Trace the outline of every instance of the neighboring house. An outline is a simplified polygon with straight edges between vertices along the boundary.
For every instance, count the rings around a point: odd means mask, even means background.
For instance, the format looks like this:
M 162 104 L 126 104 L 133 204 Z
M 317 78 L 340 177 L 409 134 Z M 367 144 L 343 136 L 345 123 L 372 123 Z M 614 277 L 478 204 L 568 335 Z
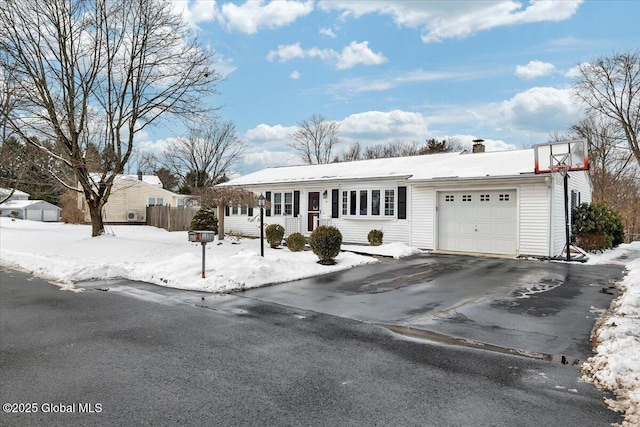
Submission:
M 10 200 L 28 200 L 30 196 L 28 193 L 21 191 L 16 189 L 12 195 L 9 199 Z M 11 189 L 0 188 L 0 200 L 2 200 L 11 193 Z
M 0 205 L 0 216 L 6 217 L 11 216 L 11 212 L 17 212 L 17 218 L 29 220 L 47 222 L 56 222 L 60 220 L 60 216 L 61 208 L 42 200 L 14 200 L 12 199 Z
M 115 178 L 111 192 L 107 202 L 103 208 L 103 221 L 111 223 L 146 222 L 146 207 L 159 205 L 164 206 L 181 207 L 185 206 L 187 196 L 174 193 L 162 188 L 162 183 L 156 175 L 140 175 L 119 175 Z M 78 194 L 78 206 L 84 213 L 86 222 L 90 222 L 90 213 L 82 192 Z M 100 178 L 96 177 L 96 181 Z
M 563 180 L 559 174 L 534 174 L 534 149 L 470 153 L 447 153 L 419 156 L 368 160 L 317 165 L 270 168 L 233 179 L 218 186 L 238 186 L 265 196 L 271 203 L 264 220 L 267 224 L 278 223 L 284 226 L 286 235 L 296 231 L 308 235 L 319 224 L 333 225 L 341 230 L 344 243 L 367 243 L 367 234 L 372 228 L 384 231 L 384 242 L 403 242 L 422 249 L 459 252 L 547 257 L 559 255 L 565 246 L 564 193 Z M 259 210 L 236 206 L 226 208 L 225 231 L 257 236 L 260 230 L 256 220 Z M 582 202 L 591 202 L 591 183 L 586 171 L 569 172 L 570 200 L 573 206 Z

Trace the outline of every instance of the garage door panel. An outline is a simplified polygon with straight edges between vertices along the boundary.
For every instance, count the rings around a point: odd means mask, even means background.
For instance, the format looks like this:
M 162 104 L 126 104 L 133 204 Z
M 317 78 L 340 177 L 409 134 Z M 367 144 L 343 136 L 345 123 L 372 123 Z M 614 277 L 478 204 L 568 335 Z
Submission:
M 504 254 L 516 254 L 517 218 L 516 190 L 485 191 L 443 192 L 438 192 L 438 248 L 442 250 Z

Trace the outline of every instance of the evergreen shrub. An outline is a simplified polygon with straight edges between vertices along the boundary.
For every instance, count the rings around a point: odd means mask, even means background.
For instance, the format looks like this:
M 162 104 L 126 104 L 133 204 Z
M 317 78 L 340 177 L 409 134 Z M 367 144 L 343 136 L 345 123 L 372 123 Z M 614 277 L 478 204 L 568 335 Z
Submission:
M 309 240 L 309 244 L 312 250 L 320 259 L 319 264 L 329 265 L 334 264 L 334 258 L 339 254 L 342 242 L 342 234 L 336 227 L 328 226 L 318 226 L 311 234 Z
M 296 232 L 287 237 L 286 244 L 288 249 L 293 252 L 297 252 L 303 250 L 305 246 L 306 242 L 306 238 L 300 233 Z
M 277 248 L 281 244 L 284 234 L 285 230 L 283 226 L 279 224 L 271 224 L 266 227 L 265 231 L 266 239 L 269 244 L 271 248 Z

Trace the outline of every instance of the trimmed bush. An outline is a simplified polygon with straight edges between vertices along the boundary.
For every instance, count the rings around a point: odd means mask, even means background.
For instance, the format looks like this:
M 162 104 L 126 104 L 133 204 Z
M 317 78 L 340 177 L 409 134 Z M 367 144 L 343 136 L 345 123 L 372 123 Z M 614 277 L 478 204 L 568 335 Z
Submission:
M 342 242 L 342 234 L 336 227 L 328 226 L 318 226 L 311 234 L 309 240 L 309 244 L 314 253 L 320 258 L 319 264 L 329 265 L 334 264 L 334 258 L 339 254 Z
M 217 234 L 218 232 L 218 220 L 215 213 L 215 209 L 211 207 L 204 207 L 198 210 L 192 219 L 190 225 L 190 231 L 197 230 L 212 231 Z
M 297 252 L 303 250 L 305 246 L 306 242 L 306 238 L 300 233 L 296 232 L 287 237 L 286 244 L 288 249 L 293 252 Z
M 576 243 L 583 242 L 589 247 L 585 249 L 594 251 L 608 249 L 619 245 L 624 242 L 624 229 L 622 218 L 618 212 L 609 208 L 605 202 L 600 202 L 591 204 L 583 203 L 572 212 L 572 235 L 573 239 Z
M 285 231 L 284 227 L 278 224 L 272 224 L 266 227 L 265 232 L 266 239 L 269 244 L 271 248 L 277 248 L 281 244 Z
M 383 240 L 383 232 L 382 230 L 372 229 L 368 234 L 367 238 L 371 246 L 378 246 L 382 244 Z

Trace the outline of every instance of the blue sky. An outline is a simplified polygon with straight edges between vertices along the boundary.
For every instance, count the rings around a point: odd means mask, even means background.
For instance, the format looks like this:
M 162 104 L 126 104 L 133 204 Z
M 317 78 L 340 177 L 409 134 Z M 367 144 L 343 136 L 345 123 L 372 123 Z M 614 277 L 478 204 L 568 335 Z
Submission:
M 466 144 L 476 137 L 485 139 L 489 151 L 523 147 L 548 141 L 551 132 L 564 133 L 582 114 L 571 96 L 572 68 L 597 57 L 640 48 L 640 30 L 636 21 L 640 13 L 640 2 L 634 1 L 413 1 L 276 1 L 272 2 L 176 1 L 175 6 L 217 53 L 219 71 L 227 76 L 218 86 L 219 94 L 208 101 L 213 105 L 222 107 L 218 113 L 223 120 L 233 120 L 241 137 L 247 142 L 248 150 L 237 171 L 244 174 L 264 167 L 301 163 L 287 146 L 287 134 L 295 130 L 296 122 L 316 113 L 341 123 L 337 154 L 355 140 L 365 145 L 394 141 L 423 141 L 429 138 L 455 138 Z M 160 150 L 168 138 L 182 135 L 182 129 L 160 127 L 145 133 L 139 142 L 143 150 Z

